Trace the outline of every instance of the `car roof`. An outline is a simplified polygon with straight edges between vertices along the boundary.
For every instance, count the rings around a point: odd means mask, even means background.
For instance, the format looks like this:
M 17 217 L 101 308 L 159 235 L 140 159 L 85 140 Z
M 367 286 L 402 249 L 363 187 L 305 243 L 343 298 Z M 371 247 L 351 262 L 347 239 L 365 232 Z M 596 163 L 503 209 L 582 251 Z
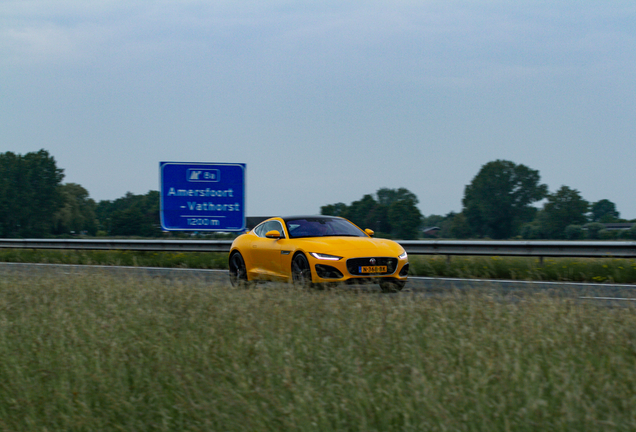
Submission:
M 314 219 L 318 218 L 323 219 L 341 219 L 343 218 L 337 216 L 323 215 L 297 215 L 295 216 L 285 216 L 280 218 L 286 222 L 291 220 L 304 219 Z

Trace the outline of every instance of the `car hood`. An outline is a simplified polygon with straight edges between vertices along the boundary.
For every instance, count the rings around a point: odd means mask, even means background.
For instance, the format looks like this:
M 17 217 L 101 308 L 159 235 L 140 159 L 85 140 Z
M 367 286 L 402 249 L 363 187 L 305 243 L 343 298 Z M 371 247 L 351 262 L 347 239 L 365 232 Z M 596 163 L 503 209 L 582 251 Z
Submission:
M 348 255 L 348 252 L 355 251 L 357 256 L 398 256 L 403 252 L 403 248 L 397 243 L 391 240 L 363 237 L 341 237 L 335 236 L 333 237 L 307 238 L 295 240 L 308 252 L 316 252 L 337 255 Z

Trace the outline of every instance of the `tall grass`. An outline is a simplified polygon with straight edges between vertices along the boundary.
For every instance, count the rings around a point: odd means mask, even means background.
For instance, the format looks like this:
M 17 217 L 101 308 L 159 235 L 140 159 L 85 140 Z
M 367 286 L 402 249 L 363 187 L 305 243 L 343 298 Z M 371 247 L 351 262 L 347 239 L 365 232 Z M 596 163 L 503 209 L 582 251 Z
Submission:
M 15 431 L 48 430 L 82 431 L 269 430 L 319 431 L 454 430 L 636 430 L 636 316 L 634 308 L 608 308 L 534 295 L 515 302 L 501 301 L 485 293 L 434 298 L 341 292 L 306 292 L 280 286 L 242 291 L 192 280 L 176 281 L 121 279 L 99 274 L 90 276 L 46 277 L 5 277 L 0 280 L 0 429 Z

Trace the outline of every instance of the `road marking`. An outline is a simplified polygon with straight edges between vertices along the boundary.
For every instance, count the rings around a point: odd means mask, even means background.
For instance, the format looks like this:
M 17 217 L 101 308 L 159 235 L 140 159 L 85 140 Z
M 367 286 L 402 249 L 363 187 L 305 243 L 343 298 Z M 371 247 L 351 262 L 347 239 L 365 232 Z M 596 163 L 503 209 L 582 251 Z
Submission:
M 452 278 L 441 278 L 427 277 L 409 276 L 408 279 L 437 281 L 460 282 L 477 282 L 504 283 L 521 284 L 538 285 L 536 284 L 545 285 L 565 286 L 570 285 L 578 287 L 584 286 L 597 287 L 607 287 L 605 288 L 618 287 L 636 289 L 636 284 L 617 284 L 601 283 L 579 282 L 542 281 L 511 280 L 485 279 L 474 279 Z
M 603 297 L 578 297 L 581 299 L 585 299 L 604 300 L 609 300 L 628 301 L 636 301 L 636 298 L 623 298 Z

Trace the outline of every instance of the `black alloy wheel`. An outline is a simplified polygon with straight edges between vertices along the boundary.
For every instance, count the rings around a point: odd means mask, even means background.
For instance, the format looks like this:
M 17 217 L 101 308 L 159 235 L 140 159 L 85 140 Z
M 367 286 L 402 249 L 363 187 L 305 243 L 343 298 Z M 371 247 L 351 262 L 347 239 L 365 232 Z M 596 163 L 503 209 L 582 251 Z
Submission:
M 242 256 L 239 252 L 234 252 L 231 256 L 229 260 L 229 271 L 230 281 L 232 286 L 239 287 L 244 287 L 248 285 L 246 266 L 244 260 Z
M 393 280 L 383 280 L 379 282 L 380 287 L 383 293 L 396 293 L 402 290 L 406 283 L 405 281 Z
M 312 281 L 311 270 L 307 258 L 303 254 L 299 253 L 293 258 L 291 266 L 292 274 L 292 280 L 294 285 L 300 287 L 304 288 L 311 287 Z

